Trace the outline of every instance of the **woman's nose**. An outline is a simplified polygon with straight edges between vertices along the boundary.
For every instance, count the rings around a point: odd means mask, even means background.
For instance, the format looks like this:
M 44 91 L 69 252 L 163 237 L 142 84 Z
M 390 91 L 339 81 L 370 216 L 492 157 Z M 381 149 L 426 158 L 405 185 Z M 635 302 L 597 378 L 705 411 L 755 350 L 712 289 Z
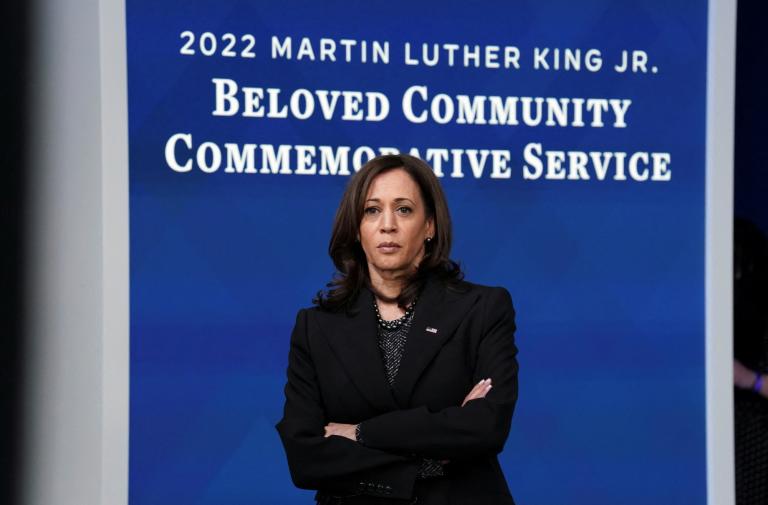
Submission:
M 387 212 L 382 212 L 381 227 L 382 231 L 392 231 L 396 229 L 396 222 L 394 214 Z

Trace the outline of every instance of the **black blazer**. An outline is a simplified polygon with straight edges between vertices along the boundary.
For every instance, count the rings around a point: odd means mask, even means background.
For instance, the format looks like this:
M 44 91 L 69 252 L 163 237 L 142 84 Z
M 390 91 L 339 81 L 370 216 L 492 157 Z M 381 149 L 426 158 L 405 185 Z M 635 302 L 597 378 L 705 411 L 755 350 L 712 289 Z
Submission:
M 315 497 L 322 503 L 389 504 L 403 503 L 440 504 L 514 504 L 497 458 L 507 438 L 518 390 L 514 311 L 508 290 L 463 282 L 455 289 L 431 277 L 417 301 L 401 364 L 392 391 L 386 379 L 382 358 L 377 342 L 377 326 L 371 290 L 363 289 L 349 314 L 325 312 L 316 307 L 299 310 L 291 337 L 284 414 L 276 426 L 285 449 L 293 482 L 299 488 L 319 490 Z M 361 424 L 363 444 L 338 436 L 324 437 L 324 426 L 329 422 Z M 444 466 L 444 477 L 415 480 L 422 457 L 451 461 Z M 485 398 L 473 400 L 461 407 L 461 402 L 475 384 L 485 378 L 492 378 L 492 388 Z M 351 497 L 333 501 L 331 496 Z

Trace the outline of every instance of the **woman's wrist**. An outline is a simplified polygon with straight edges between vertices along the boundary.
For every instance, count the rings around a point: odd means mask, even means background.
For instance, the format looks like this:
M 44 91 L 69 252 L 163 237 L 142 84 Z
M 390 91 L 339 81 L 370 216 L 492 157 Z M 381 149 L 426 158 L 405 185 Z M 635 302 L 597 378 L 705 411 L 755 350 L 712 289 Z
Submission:
M 363 443 L 363 441 L 361 429 L 361 423 L 359 423 L 355 425 L 355 440 L 359 443 Z

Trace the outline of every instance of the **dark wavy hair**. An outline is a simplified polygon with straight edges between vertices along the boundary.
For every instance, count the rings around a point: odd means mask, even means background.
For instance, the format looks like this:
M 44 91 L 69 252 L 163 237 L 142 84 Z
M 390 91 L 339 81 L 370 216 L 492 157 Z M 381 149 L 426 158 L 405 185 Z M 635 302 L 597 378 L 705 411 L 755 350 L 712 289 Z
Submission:
M 443 190 L 431 167 L 421 159 L 405 154 L 379 156 L 368 161 L 349 181 L 335 216 L 329 247 L 329 254 L 337 270 L 332 280 L 326 284 L 327 291 L 320 290 L 312 302 L 321 308 L 332 311 L 349 310 L 364 285 L 382 299 L 396 301 L 400 307 L 405 308 L 415 299 L 429 276 L 436 275 L 449 285 L 458 285 L 463 278 L 463 273 L 459 264 L 449 258 L 452 240 L 452 229 L 449 211 Z M 406 282 L 404 287 L 396 298 L 392 299 L 381 294 L 371 285 L 366 257 L 357 237 L 363 217 L 365 197 L 375 177 L 385 172 L 399 168 L 404 169 L 418 185 L 426 209 L 427 217 L 433 218 L 435 230 L 434 237 L 426 243 L 424 256 L 416 271 Z

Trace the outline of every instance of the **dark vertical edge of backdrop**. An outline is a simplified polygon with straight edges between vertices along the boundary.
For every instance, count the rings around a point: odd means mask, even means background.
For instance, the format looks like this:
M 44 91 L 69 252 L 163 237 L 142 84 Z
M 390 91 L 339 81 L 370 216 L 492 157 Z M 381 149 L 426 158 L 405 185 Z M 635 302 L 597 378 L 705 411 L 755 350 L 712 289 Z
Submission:
M 31 3 L 10 0 L 0 6 L 0 47 L 6 48 L 3 52 L 3 76 L 0 80 L 1 97 L 0 132 L 3 138 L 0 150 L 0 219 L 2 223 L 2 245 L 0 249 L 0 284 L 2 291 L 0 306 L 2 315 L 0 366 L 0 504 L 18 504 L 21 472 L 22 408 L 22 389 L 24 345 L 23 337 L 24 291 L 23 282 L 24 268 L 24 228 L 26 209 L 26 170 L 28 166 L 26 158 L 27 100 L 30 48 L 29 44 Z

